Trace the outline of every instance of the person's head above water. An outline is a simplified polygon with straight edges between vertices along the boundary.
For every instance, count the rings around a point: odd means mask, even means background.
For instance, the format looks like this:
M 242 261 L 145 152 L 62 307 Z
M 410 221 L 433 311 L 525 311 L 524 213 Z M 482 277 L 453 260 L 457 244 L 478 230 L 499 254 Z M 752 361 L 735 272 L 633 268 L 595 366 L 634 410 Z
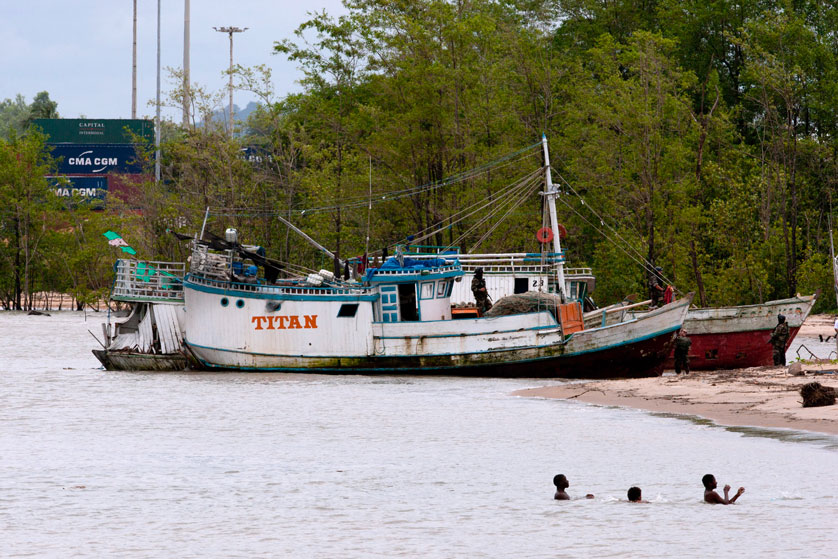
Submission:
M 711 490 L 717 488 L 717 483 L 714 476 L 711 474 L 707 474 L 702 477 L 702 482 L 706 490 Z
M 565 475 L 559 474 L 553 477 L 553 482 L 557 489 L 563 490 L 569 487 L 569 483 Z
M 641 496 L 641 488 L 634 486 L 629 488 L 627 492 L 627 497 L 630 502 L 640 502 L 642 497 Z

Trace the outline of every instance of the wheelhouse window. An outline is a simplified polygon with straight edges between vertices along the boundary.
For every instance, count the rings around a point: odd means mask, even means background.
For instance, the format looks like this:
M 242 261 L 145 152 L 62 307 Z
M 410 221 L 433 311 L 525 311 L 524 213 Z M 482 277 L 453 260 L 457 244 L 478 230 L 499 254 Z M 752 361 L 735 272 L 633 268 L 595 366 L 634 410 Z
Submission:
M 449 282 L 445 280 L 439 280 L 437 283 L 437 298 L 441 298 L 445 297 Z
M 340 308 L 337 317 L 354 317 L 356 314 L 359 306 L 356 302 L 351 304 L 342 304 Z
M 423 282 L 421 285 L 421 294 L 420 299 L 434 299 L 434 282 Z

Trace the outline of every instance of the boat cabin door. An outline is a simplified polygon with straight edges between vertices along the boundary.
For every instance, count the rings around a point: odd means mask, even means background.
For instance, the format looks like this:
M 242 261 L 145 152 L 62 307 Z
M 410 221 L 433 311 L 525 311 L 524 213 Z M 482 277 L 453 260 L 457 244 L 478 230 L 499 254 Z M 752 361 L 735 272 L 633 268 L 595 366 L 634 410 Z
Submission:
M 382 322 L 419 321 L 416 292 L 416 283 L 404 283 L 393 285 L 382 285 L 380 288 L 381 295 L 380 306 L 380 314 Z
M 401 321 L 418 321 L 419 317 L 416 292 L 416 283 L 405 283 L 398 285 L 398 293 Z

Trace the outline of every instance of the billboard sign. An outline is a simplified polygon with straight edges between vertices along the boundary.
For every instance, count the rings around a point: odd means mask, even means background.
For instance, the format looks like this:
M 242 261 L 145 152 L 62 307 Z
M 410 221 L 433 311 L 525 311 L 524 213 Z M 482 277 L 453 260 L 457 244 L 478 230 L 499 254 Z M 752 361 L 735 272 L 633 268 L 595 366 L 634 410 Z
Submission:
M 48 137 L 47 142 L 55 144 L 63 143 L 76 144 L 129 144 L 141 142 L 153 143 L 154 125 L 152 120 L 132 119 L 34 119 L 33 125 L 41 128 Z
M 83 202 L 90 202 L 97 206 L 104 202 L 108 188 L 108 176 L 88 176 L 80 177 L 66 176 L 58 177 L 52 176 L 47 178 L 52 185 L 53 190 L 57 197 L 68 198 L 80 197 Z
M 142 164 L 138 161 L 135 147 L 131 145 L 93 145 L 56 144 L 47 146 L 51 151 L 51 155 L 58 160 L 58 173 L 70 175 L 79 174 L 97 174 L 120 173 L 138 174 L 143 171 Z

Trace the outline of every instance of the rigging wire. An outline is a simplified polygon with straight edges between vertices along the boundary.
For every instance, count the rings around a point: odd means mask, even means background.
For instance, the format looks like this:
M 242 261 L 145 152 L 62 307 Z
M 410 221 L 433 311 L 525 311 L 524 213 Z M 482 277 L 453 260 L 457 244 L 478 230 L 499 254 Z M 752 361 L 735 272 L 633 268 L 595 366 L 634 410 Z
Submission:
M 443 231 L 481 211 L 487 207 L 494 205 L 495 209 L 492 210 L 453 241 L 445 248 L 450 248 L 469 235 L 473 231 L 494 215 L 510 197 L 514 196 L 527 188 L 527 184 L 533 179 L 531 174 L 506 188 L 501 194 L 490 199 L 482 203 L 458 219 L 448 224 L 421 235 L 419 239 L 416 239 L 412 242 L 419 242 L 428 238 L 435 234 Z M 434 227 L 448 220 L 444 220 L 432 226 Z M 423 230 L 427 231 L 430 227 Z
M 414 196 L 473 178 L 486 173 L 494 169 L 508 166 L 533 156 L 535 152 L 535 148 L 541 146 L 539 142 L 472 169 L 457 173 L 445 179 L 418 186 L 379 193 L 375 193 L 374 203 L 397 200 Z M 287 214 L 289 210 L 238 208 L 211 208 L 211 213 L 216 216 L 233 217 L 268 217 L 278 214 Z M 366 206 L 371 202 L 369 196 L 348 198 L 346 202 L 337 205 L 291 210 L 302 214 L 309 214 L 348 209 Z
M 533 175 L 540 173 L 540 169 L 514 183 L 503 188 L 499 194 L 475 207 L 475 206 L 468 207 L 453 215 L 422 230 L 417 233 L 418 238 L 414 238 L 411 242 L 418 243 L 436 234 L 445 230 L 475 214 L 482 210 L 488 206 L 495 205 L 524 188 L 528 182 L 532 180 Z M 471 227 L 470 230 L 459 237 L 454 241 L 459 241 L 475 227 Z M 449 223 L 446 222 L 463 213 L 462 216 Z M 403 243 L 399 242 L 387 246 L 393 246 Z M 456 243 L 452 243 L 449 247 L 454 245 Z M 487 218 L 483 218 L 483 222 Z
M 535 190 L 541 186 L 540 181 L 533 183 L 527 191 L 522 194 L 500 219 L 495 222 L 483 236 L 481 236 L 471 248 L 469 252 L 474 250 L 507 218 L 530 197 Z
M 642 254 L 625 239 L 620 234 L 617 230 L 603 219 L 570 184 L 559 172 L 556 173 L 563 184 L 580 200 L 582 205 L 587 207 L 590 212 L 597 218 L 602 226 L 608 228 L 624 246 L 622 247 L 604 232 L 593 225 L 578 212 L 567 204 L 564 200 L 561 201 L 602 235 L 607 240 L 631 257 L 636 263 L 640 264 L 642 269 L 647 272 L 652 274 L 656 274 L 655 266 Z M 683 294 L 683 291 L 677 288 L 670 279 L 662 274 L 659 274 L 667 283 L 672 285 L 678 292 Z M 628 248 L 634 255 L 633 257 L 624 247 Z

